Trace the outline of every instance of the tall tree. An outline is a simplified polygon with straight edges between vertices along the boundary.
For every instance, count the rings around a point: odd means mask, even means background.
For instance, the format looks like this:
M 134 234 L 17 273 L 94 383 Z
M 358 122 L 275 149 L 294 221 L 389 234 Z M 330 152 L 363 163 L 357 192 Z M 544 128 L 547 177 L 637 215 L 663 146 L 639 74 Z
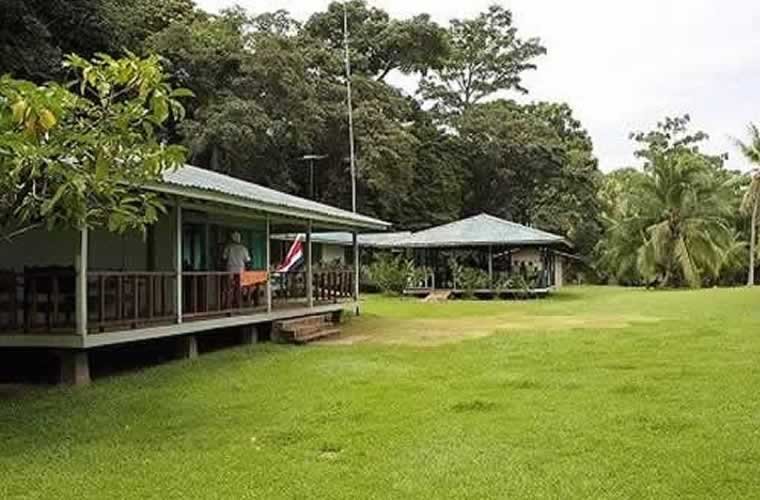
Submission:
M 522 76 L 525 71 L 536 69 L 535 58 L 547 52 L 538 38 L 523 39 L 518 36 L 511 11 L 495 5 L 474 19 L 452 20 L 449 30 L 450 51 L 441 68 L 433 68 L 430 74 L 421 81 L 420 93 L 423 98 L 435 103 L 437 110 L 445 114 L 462 112 L 501 91 L 512 90 L 524 93 L 528 91 L 522 84 Z
M 757 253 L 757 237 L 758 217 L 760 210 L 760 129 L 754 124 L 748 125 L 748 132 L 749 140 L 745 142 L 737 140 L 737 145 L 742 153 L 755 167 L 751 174 L 751 182 L 744 196 L 742 204 L 742 209 L 744 213 L 749 213 L 751 218 L 750 233 L 749 258 L 748 280 L 747 281 L 748 286 L 754 286 L 755 282 L 755 261 Z
M 387 12 L 375 7 L 369 7 L 364 0 L 350 0 L 345 5 L 350 31 L 352 68 L 355 73 L 384 80 L 391 71 L 398 70 L 404 73 L 424 73 L 433 68 L 440 68 L 448 52 L 447 31 L 431 20 L 427 14 L 422 14 L 410 19 L 400 20 L 391 18 Z M 322 40 L 333 50 L 342 50 L 344 42 L 344 2 L 331 2 L 326 11 L 316 13 L 309 19 L 304 28 L 305 34 L 318 40 Z
M 17 78 L 26 79 L 39 83 L 55 79 L 62 79 L 65 71 L 62 65 L 64 54 L 74 52 L 88 58 L 97 52 L 113 52 L 120 48 L 113 42 L 117 35 L 117 30 L 101 0 L 0 0 L 0 74 L 8 73 Z

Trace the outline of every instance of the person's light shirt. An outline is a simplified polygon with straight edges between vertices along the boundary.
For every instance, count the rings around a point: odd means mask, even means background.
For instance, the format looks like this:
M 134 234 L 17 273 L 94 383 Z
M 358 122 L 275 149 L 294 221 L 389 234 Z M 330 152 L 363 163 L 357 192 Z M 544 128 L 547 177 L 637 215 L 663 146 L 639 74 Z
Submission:
M 224 254 L 224 258 L 226 261 L 227 271 L 239 273 L 244 271 L 247 263 L 251 261 L 251 258 L 248 250 L 244 245 L 237 243 L 230 243 L 225 249 Z

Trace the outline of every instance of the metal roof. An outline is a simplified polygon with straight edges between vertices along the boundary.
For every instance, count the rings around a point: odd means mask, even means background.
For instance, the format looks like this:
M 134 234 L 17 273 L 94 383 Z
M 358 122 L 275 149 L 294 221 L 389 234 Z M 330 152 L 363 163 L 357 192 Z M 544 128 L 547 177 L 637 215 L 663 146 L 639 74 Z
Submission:
M 507 245 L 534 245 L 563 244 L 570 247 L 569 242 L 560 236 L 485 214 L 474 216 L 414 233 L 409 237 L 396 242 L 396 246 L 410 248 L 432 248 L 466 246 Z
M 363 247 L 386 248 L 393 248 L 398 247 L 397 242 L 412 235 L 412 232 L 395 232 L 393 233 L 367 233 L 358 235 L 359 245 Z M 351 246 L 353 242 L 352 234 L 347 232 L 327 232 L 323 233 L 312 233 L 312 240 L 314 243 L 338 245 L 341 246 Z M 272 239 L 288 241 L 293 241 L 303 234 L 291 233 L 286 234 L 273 234 Z
M 266 212 L 353 228 L 372 229 L 378 230 L 387 229 L 391 224 L 387 222 L 271 189 L 249 182 L 216 172 L 189 165 L 185 165 L 177 170 L 165 172 L 163 176 L 163 182 L 149 187 L 154 190 L 200 200 L 217 202 Z

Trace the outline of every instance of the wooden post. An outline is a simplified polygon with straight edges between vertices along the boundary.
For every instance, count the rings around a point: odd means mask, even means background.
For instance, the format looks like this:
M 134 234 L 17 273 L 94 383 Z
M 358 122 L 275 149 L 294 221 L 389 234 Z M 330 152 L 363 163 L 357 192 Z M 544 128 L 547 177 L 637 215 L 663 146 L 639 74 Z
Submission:
M 75 287 L 76 299 L 76 330 L 78 335 L 83 336 L 87 335 L 87 318 L 88 314 L 87 307 L 88 296 L 87 285 L 88 257 L 88 229 L 85 225 L 80 231 L 80 246 L 79 253 L 76 259 L 76 283 Z
M 87 351 L 83 350 L 73 350 L 71 351 L 63 351 L 59 353 L 60 365 L 60 382 L 67 385 L 86 385 L 91 382 L 88 355 Z
M 267 312 L 272 313 L 272 285 L 271 248 L 271 219 L 269 215 L 266 216 L 266 243 L 265 254 L 267 275 L 266 290 L 266 296 Z
M 198 345 L 196 336 L 192 335 L 186 335 L 177 337 L 177 358 L 182 359 L 194 359 L 198 358 Z
M 176 317 L 176 322 L 180 325 L 182 322 L 183 309 L 182 298 L 183 287 L 182 278 L 183 265 L 182 258 L 182 242 L 183 235 L 182 218 L 182 206 L 179 198 L 177 198 L 175 208 L 175 259 L 176 284 L 175 291 Z
M 354 288 L 353 293 L 353 297 L 355 308 L 355 314 L 358 316 L 360 312 L 359 303 L 359 295 L 360 285 L 359 281 L 360 277 L 359 268 L 360 262 L 358 238 L 358 234 L 355 230 L 352 234 L 354 270 L 353 268 L 354 277 L 353 282 Z
M 488 266 L 489 284 L 490 288 L 494 288 L 493 271 L 493 250 L 492 245 L 489 245 L 488 250 Z
M 312 221 L 309 219 L 307 228 L 305 249 L 306 251 L 306 292 L 308 299 L 308 307 L 310 308 L 314 307 L 313 287 L 313 267 L 312 234 Z

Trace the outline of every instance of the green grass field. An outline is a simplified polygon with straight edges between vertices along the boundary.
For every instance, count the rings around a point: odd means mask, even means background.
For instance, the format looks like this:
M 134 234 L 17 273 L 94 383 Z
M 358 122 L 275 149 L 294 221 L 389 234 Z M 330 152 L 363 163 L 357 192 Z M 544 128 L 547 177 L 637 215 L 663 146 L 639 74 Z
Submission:
M 100 498 L 263 498 L 639 498 L 694 497 L 733 498 L 760 496 L 760 290 L 723 290 L 652 292 L 607 288 L 571 288 L 550 299 L 536 302 L 465 302 L 430 304 L 398 299 L 368 298 L 362 317 L 352 320 L 340 340 L 304 347 L 262 345 L 219 352 L 188 362 L 179 362 L 98 381 L 90 387 L 42 389 L 0 397 L 0 498 L 79 499 Z

